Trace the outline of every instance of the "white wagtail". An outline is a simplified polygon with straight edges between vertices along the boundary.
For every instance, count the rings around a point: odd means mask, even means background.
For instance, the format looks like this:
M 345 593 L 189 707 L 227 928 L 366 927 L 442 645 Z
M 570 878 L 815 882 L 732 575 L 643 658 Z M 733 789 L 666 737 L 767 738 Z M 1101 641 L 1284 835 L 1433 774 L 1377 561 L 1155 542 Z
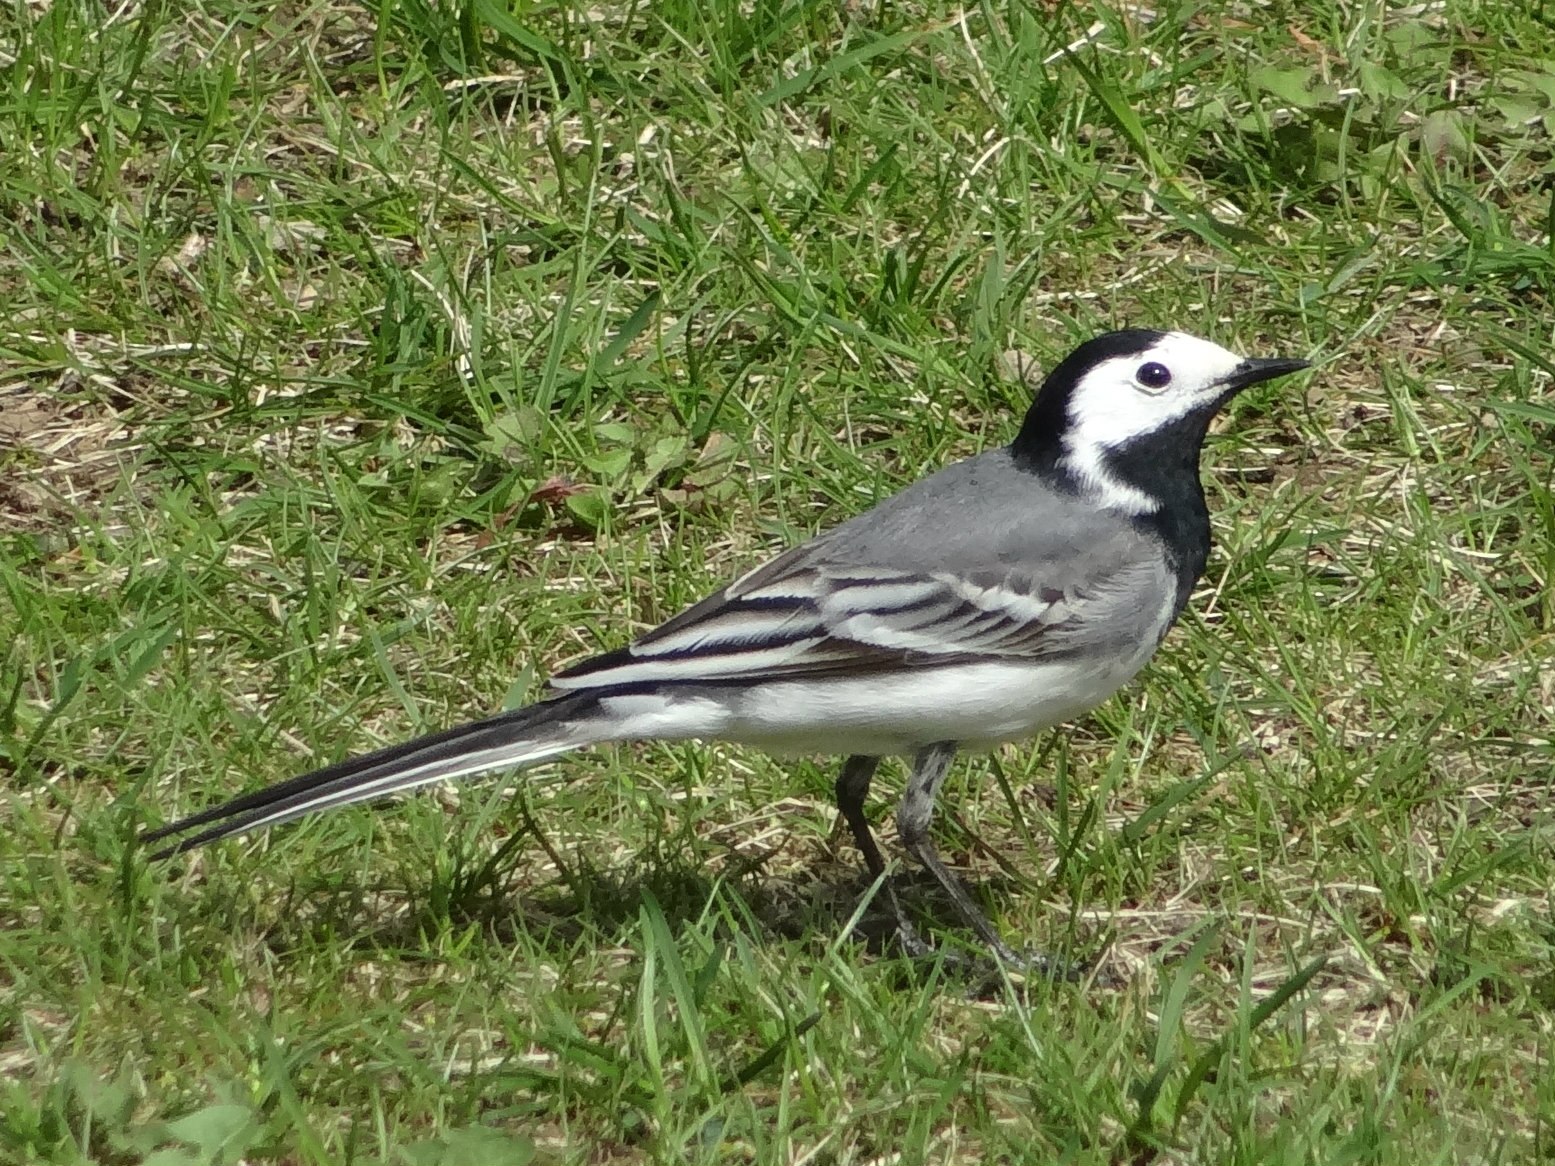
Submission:
M 881 879 L 907 949 L 923 949 L 895 897 L 863 806 L 881 756 L 912 756 L 914 767 L 896 816 L 901 843 L 939 881 L 965 922 L 1006 962 L 1021 962 L 937 854 L 928 834 L 935 798 L 956 751 L 1023 739 L 1092 709 L 1140 671 L 1183 609 L 1207 561 L 1211 532 L 1197 464 L 1212 416 L 1242 388 L 1308 367 L 1301 359 L 1246 359 L 1206 340 L 1179 333 L 1127 329 L 1082 344 L 1046 377 L 1013 444 L 949 466 L 842 524 L 778 556 L 627 645 L 568 668 L 551 679 L 552 694 L 536 704 L 344 761 L 226 802 L 148 833 L 148 841 L 183 835 L 156 858 L 304 815 L 492 769 L 526 766 L 587 745 L 638 740 L 724 739 L 786 753 L 828 753 L 847 757 L 836 783 L 837 804 L 874 878 Z

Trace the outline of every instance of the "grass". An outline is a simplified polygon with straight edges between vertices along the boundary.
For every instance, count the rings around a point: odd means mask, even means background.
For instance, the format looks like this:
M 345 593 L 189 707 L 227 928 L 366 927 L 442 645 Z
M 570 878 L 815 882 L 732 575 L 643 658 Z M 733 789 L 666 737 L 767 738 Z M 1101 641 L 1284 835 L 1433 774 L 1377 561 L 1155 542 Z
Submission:
M 1551 821 L 1555 503 L 1551 477 L 1555 70 L 1545 9 L 1511 2 L 1127 8 L 696 2 L 582 4 L 124 5 L 7 0 L 0 27 L 0 629 L 0 1160 L 22 1162 L 631 1162 L 1504 1163 L 1555 1160 L 1555 841 Z M 938 836 L 1010 937 L 1100 962 L 1088 981 L 970 986 L 850 938 L 861 882 L 829 808 L 830 769 L 722 748 L 642 747 L 311 822 L 153 867 L 132 841 L 139 827 L 326 760 L 532 698 L 550 670 L 665 617 L 762 557 L 952 458 L 1009 438 L 1030 388 L 1001 370 L 1011 348 L 1048 367 L 1080 338 L 1120 323 L 1184 327 L 1251 353 L 1313 356 L 1319 371 L 1241 401 L 1205 456 L 1219 548 L 1191 612 L 1141 682 L 1066 733 L 957 767 Z

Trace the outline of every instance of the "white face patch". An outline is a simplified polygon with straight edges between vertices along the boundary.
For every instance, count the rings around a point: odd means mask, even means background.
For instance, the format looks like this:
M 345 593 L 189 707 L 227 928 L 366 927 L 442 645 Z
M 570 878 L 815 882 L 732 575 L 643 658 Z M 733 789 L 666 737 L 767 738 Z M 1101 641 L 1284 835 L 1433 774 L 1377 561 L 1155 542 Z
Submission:
M 1068 427 L 1063 437 L 1066 467 L 1095 490 L 1105 505 L 1143 515 L 1158 508 L 1154 498 L 1110 474 L 1106 466 L 1105 454 L 1210 404 L 1225 391 L 1225 381 L 1244 358 L 1211 342 L 1181 333 L 1168 333 L 1150 349 L 1134 355 L 1111 358 L 1089 370 L 1073 387 L 1068 406 Z

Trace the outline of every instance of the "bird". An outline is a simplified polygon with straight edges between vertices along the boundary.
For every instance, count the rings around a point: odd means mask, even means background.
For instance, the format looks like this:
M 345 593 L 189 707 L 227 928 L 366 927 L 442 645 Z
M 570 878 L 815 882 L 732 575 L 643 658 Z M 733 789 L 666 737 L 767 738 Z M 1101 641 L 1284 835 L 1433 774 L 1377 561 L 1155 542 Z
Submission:
M 529 705 L 347 759 L 232 799 L 144 833 L 158 860 L 222 839 L 319 812 L 497 769 L 520 769 L 587 746 L 646 740 L 723 740 L 783 754 L 833 754 L 845 758 L 834 786 L 838 811 L 895 917 L 898 942 L 913 956 L 931 952 L 903 908 L 865 810 L 871 782 L 883 757 L 910 758 L 911 771 L 895 817 L 901 846 L 939 883 L 962 921 L 1001 963 L 1019 967 L 1046 957 L 1015 952 L 939 855 L 930 832 L 938 792 L 956 754 L 1029 739 L 1095 708 L 1138 675 L 1185 608 L 1210 554 L 1212 532 L 1198 464 L 1211 420 L 1242 390 L 1310 367 L 1301 359 L 1249 358 L 1187 333 L 1131 328 L 1098 335 L 1075 347 L 1042 381 L 1012 442 L 949 465 L 771 559 L 636 639 L 555 673 L 543 698 Z

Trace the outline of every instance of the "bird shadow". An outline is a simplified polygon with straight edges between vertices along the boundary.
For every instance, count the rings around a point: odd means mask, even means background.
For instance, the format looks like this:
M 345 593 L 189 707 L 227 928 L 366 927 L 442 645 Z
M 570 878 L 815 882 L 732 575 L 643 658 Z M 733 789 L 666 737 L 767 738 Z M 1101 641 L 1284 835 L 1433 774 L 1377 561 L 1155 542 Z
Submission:
M 896 921 L 866 873 L 825 857 L 772 874 L 759 861 L 738 857 L 715 871 L 671 853 L 660 853 L 606 870 L 578 863 L 542 884 L 501 861 L 459 863 L 388 881 L 354 866 L 302 869 L 288 883 L 259 889 L 242 880 L 211 880 L 199 901 L 188 903 L 184 926 L 211 921 L 224 932 L 247 929 L 278 957 L 315 950 L 324 942 L 351 950 L 422 957 L 433 935 L 476 928 L 494 944 L 531 946 L 564 963 L 586 948 L 630 946 L 650 904 L 674 930 L 700 927 L 727 938 L 736 932 L 759 944 L 809 943 L 819 954 L 844 931 L 865 951 L 878 958 L 898 954 Z M 948 898 L 928 872 L 910 870 L 896 874 L 897 893 L 917 920 L 935 935 L 965 939 Z M 971 889 L 976 899 L 994 902 L 1015 890 L 1010 879 L 996 875 Z

